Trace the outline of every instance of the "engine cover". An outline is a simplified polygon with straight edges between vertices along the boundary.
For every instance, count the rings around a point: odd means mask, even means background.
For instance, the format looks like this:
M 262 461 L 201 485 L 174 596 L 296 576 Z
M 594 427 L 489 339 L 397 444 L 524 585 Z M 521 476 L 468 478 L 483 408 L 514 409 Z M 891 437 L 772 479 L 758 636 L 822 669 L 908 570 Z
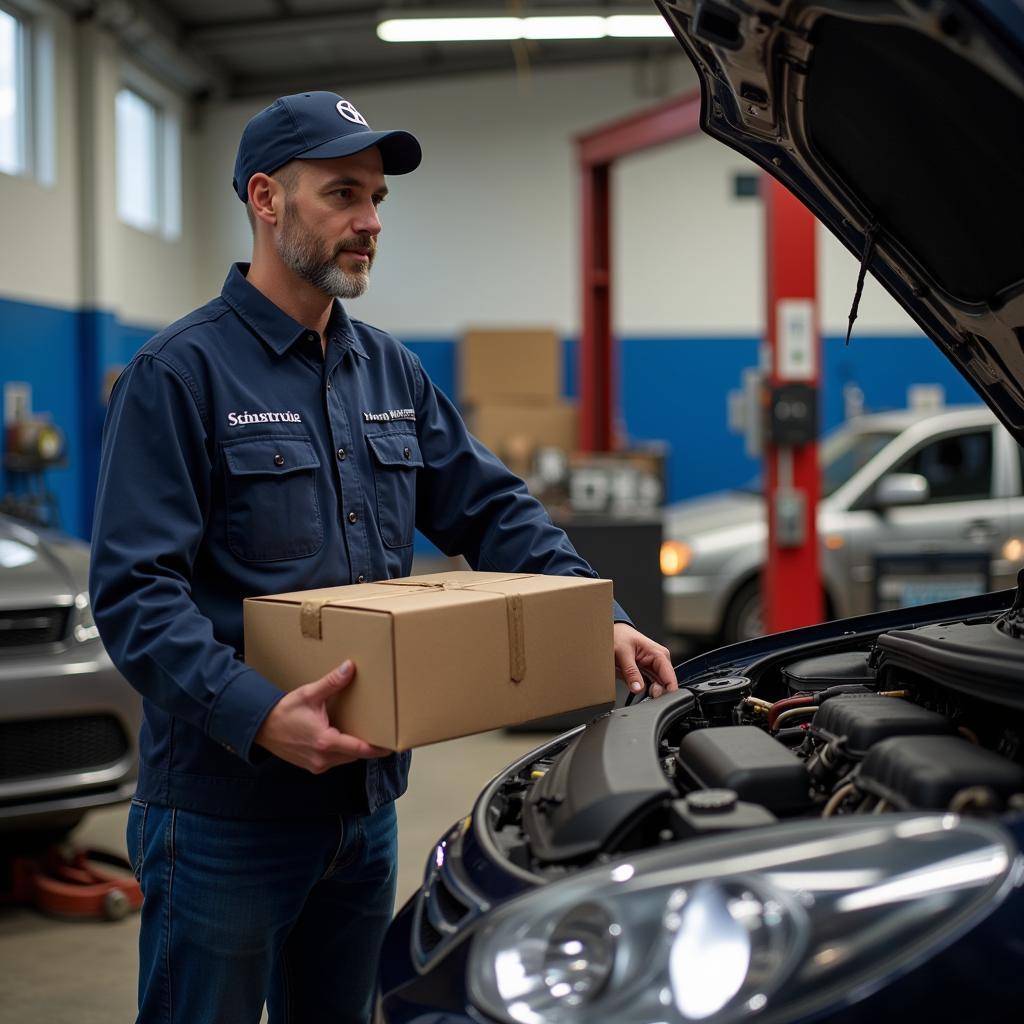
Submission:
M 845 749 L 852 757 L 861 757 L 877 742 L 892 736 L 945 735 L 955 732 L 948 718 L 902 699 L 878 696 L 837 696 L 823 703 L 813 717 L 812 728 L 817 733 L 823 733 L 832 738 L 845 737 Z
M 968 787 L 986 787 L 1002 798 L 1024 790 L 1024 767 L 988 750 L 955 736 L 890 737 L 875 744 L 864 759 L 857 780 L 858 788 L 883 798 L 903 809 L 945 810 L 957 792 Z
M 727 789 L 735 791 L 741 800 L 760 805 L 777 814 L 792 813 L 806 808 L 811 801 L 809 776 L 805 764 L 787 748 L 755 726 L 732 726 L 698 730 L 687 734 L 681 741 L 677 755 L 677 777 L 692 789 L 703 788 Z

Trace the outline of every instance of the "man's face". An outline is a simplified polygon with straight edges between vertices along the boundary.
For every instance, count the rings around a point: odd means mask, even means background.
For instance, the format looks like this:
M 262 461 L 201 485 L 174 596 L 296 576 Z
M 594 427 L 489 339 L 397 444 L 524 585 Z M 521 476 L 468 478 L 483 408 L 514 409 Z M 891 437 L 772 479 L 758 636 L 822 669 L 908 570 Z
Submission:
M 289 166 L 282 178 L 288 184 L 284 213 L 275 240 L 278 255 L 291 271 L 326 294 L 342 298 L 355 298 L 366 292 L 381 225 L 376 209 L 387 194 L 380 152 L 375 147 L 349 157 L 324 160 L 296 161 L 296 168 Z

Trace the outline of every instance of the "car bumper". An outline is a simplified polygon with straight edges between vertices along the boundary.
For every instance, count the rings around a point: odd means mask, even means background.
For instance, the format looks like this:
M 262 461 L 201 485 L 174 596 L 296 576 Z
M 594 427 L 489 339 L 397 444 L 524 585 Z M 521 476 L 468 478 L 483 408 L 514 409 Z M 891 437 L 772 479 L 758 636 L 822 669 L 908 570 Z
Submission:
M 93 641 L 6 659 L 0 665 L 0 734 L 6 733 L 5 754 L 0 760 L 0 830 L 37 827 L 73 819 L 87 809 L 123 801 L 133 794 L 137 769 L 137 738 L 141 716 L 141 699 L 114 667 L 100 642 Z
M 663 579 L 663 590 L 666 628 L 673 633 L 690 636 L 712 636 L 718 633 L 721 625 L 719 608 L 721 581 L 716 577 L 689 576 L 684 574 Z

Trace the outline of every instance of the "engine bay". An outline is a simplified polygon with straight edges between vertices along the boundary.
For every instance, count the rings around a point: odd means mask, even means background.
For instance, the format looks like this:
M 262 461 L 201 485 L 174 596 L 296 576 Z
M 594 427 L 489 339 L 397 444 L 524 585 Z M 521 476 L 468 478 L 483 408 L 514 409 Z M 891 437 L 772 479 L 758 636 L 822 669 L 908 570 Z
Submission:
M 1011 614 L 856 635 L 808 650 L 789 646 L 767 656 L 725 665 L 728 670 L 687 675 L 682 666 L 679 692 L 612 711 L 541 749 L 491 784 L 482 807 L 488 835 L 501 857 L 516 870 L 543 881 L 634 851 L 796 819 L 909 811 L 944 811 L 964 815 L 996 816 L 1024 809 L 1024 649 L 1007 623 Z

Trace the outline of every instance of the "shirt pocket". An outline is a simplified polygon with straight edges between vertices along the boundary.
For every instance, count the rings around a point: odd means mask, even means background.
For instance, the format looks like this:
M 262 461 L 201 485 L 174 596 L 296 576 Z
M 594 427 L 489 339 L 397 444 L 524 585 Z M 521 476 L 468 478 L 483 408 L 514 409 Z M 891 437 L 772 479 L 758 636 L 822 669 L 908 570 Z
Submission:
M 384 544 L 390 548 L 406 547 L 412 543 L 415 526 L 416 485 L 417 470 L 424 465 L 416 433 L 389 433 L 368 436 L 367 440 L 372 454 L 374 482 L 376 494 L 378 527 Z
M 324 528 L 317 497 L 317 473 L 320 463 L 310 439 L 292 436 L 246 439 L 227 444 L 223 447 L 226 482 L 226 536 L 229 550 L 242 561 L 277 561 L 310 556 L 320 550 L 324 541 Z

